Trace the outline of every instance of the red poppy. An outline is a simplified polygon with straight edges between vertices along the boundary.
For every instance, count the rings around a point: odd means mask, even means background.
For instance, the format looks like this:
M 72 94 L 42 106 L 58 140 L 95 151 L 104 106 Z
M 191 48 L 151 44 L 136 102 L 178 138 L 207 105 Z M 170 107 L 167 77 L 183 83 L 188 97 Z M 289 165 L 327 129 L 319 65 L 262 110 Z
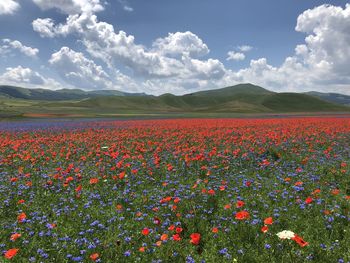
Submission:
M 244 206 L 245 204 L 245 202 L 240 200 L 239 199 L 236 203 L 236 208 L 240 208 Z
M 91 260 L 95 261 L 99 258 L 99 254 L 97 253 L 93 253 L 95 254 L 91 254 L 90 257 Z
M 209 191 L 208 189 L 208 194 L 211 195 L 215 195 L 215 190 L 211 189 Z
M 262 232 L 265 233 L 268 231 L 268 226 L 263 226 L 261 229 Z
M 212 230 L 213 233 L 218 233 L 219 229 L 217 227 L 213 227 Z
M 304 241 L 301 237 L 296 234 L 295 235 L 292 239 L 293 240 L 297 242 L 301 247 L 304 247 L 308 245 L 308 242 Z
M 265 219 L 264 222 L 265 225 L 271 225 L 273 222 L 273 218 L 271 217 L 269 217 Z
M 90 180 L 90 184 L 97 184 L 99 180 L 98 178 L 91 178 Z
M 242 220 L 249 219 L 250 215 L 249 212 L 245 211 L 239 211 L 241 212 L 237 212 L 235 218 L 238 220 Z
M 176 233 L 181 233 L 183 230 L 183 228 L 179 227 L 176 228 Z
M 308 197 L 307 199 L 306 197 L 305 203 L 308 204 L 312 203 L 313 200 L 312 197 Z
M 22 213 L 18 215 L 17 219 L 19 223 L 21 223 L 26 219 L 26 215 L 23 211 Z
M 11 235 L 10 240 L 13 241 L 14 241 L 20 237 L 21 237 L 21 234 L 17 233 L 15 233 Z
M 11 259 L 18 253 L 19 249 L 15 248 L 11 249 L 9 249 L 9 250 L 5 252 L 4 257 L 7 259 Z
M 150 231 L 148 228 L 144 228 L 141 232 L 142 234 L 146 236 L 147 235 L 149 235 Z
M 191 244 L 198 245 L 200 243 L 201 235 L 198 233 L 192 233 L 190 236 L 191 240 L 190 241 Z
M 174 241 L 180 241 L 181 239 L 180 235 L 178 234 L 174 234 L 172 237 Z
M 162 234 L 160 239 L 163 241 L 167 240 L 168 239 L 168 235 L 166 234 Z

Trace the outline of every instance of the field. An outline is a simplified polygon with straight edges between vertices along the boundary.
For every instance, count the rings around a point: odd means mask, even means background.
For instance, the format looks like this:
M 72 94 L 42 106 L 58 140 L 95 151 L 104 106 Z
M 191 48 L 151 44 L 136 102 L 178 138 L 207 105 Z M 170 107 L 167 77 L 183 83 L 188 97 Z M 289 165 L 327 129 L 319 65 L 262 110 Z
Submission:
M 66 122 L 46 123 L 17 122 L 9 124 L 0 123 L 0 188 L 1 262 L 248 262 L 350 262 L 350 179 L 349 175 L 350 157 L 350 117 L 289 117 L 257 119 L 194 119 Z

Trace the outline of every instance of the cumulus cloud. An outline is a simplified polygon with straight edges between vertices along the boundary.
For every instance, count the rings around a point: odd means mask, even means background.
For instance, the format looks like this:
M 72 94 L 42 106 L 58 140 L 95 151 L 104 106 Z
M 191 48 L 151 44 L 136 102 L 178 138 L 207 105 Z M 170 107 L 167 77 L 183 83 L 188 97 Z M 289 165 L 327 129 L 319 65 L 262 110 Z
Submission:
M 12 0 L 1 0 L 0 3 L 0 15 L 4 15 L 8 14 L 10 15 L 15 13 L 20 7 L 20 6 L 16 1 Z
M 68 14 L 93 13 L 98 12 L 104 10 L 104 8 L 100 1 L 101 0 L 33 0 L 34 3 L 39 6 L 42 10 L 55 9 L 59 10 L 63 13 Z
M 198 57 L 206 55 L 210 52 L 206 44 L 196 35 L 191 32 L 187 31 L 188 32 L 183 32 L 169 33 L 167 37 L 163 38 L 159 38 L 153 42 L 153 47 L 157 53 L 161 53 L 159 54 L 174 56 L 183 55 L 184 53 L 188 54 L 193 57 Z
M 57 52 L 52 54 L 49 62 L 62 78 L 67 82 L 75 86 L 79 86 L 89 90 L 98 89 L 109 88 L 113 85 L 109 79 L 109 75 L 105 72 L 101 66 L 96 65 L 93 61 L 86 58 L 82 53 L 74 51 L 67 47 L 63 47 Z
M 128 75 L 106 76 L 100 71 L 96 71 L 98 67 L 94 61 L 86 58 L 83 54 L 65 50 L 56 52 L 62 56 L 51 66 L 55 66 L 64 61 L 73 68 L 68 72 L 61 64 L 60 71 L 65 80 L 76 85 L 80 83 L 79 79 L 87 79 L 93 84 L 85 86 L 93 88 L 100 85 L 104 87 L 110 86 L 109 81 L 116 84 L 115 79 L 119 78 L 121 82 L 131 83 L 153 93 L 172 92 L 176 93 L 224 86 L 242 82 L 251 82 L 276 91 L 303 91 L 317 89 L 327 91 L 332 89 L 341 92 L 348 91 L 350 84 L 350 34 L 349 26 L 350 22 L 350 4 L 343 7 L 324 5 L 305 11 L 297 19 L 296 31 L 306 34 L 305 41 L 295 47 L 295 53 L 288 56 L 280 66 L 271 66 L 266 58 L 255 59 L 251 60 L 249 67 L 237 71 L 229 70 L 217 59 L 207 58 L 210 49 L 197 35 L 191 32 L 180 32 L 170 33 L 164 37 L 156 39 L 149 48 L 137 43 L 135 37 L 123 31 L 117 31 L 112 24 L 100 21 L 94 13 L 103 8 L 100 1 L 85 0 L 47 1 L 47 5 L 43 1 L 35 0 L 45 8 L 59 8 L 55 3 L 61 2 L 60 10 L 68 15 L 65 23 L 57 24 L 50 18 L 33 20 L 33 29 L 43 37 L 65 37 L 69 35 L 74 35 L 81 41 L 90 57 L 103 62 L 109 70 L 120 68 L 126 69 Z M 237 47 L 235 51 L 228 52 L 227 60 L 245 60 L 245 52 L 252 50 L 251 46 L 243 45 Z M 99 72 L 98 80 L 88 76 L 93 72 Z M 67 8 L 64 3 L 74 3 L 74 9 Z M 82 68 L 70 64 L 69 59 L 77 62 Z M 83 9 L 82 3 L 86 3 L 89 8 Z M 80 57 L 79 64 L 76 57 Z
M 229 60 L 240 61 L 245 59 L 245 54 L 239 52 L 229 51 L 227 54 L 228 58 L 227 56 L 226 60 L 231 61 Z
M 37 72 L 29 68 L 27 68 L 20 66 L 15 67 L 8 67 L 4 73 L 0 75 L 0 79 L 1 83 L 11 85 L 22 85 L 26 87 L 33 88 L 33 87 L 38 88 L 42 88 L 55 89 L 62 88 L 61 84 L 55 80 L 51 78 L 46 78 Z
M 2 42 L 3 43 L 1 47 L 0 45 L 0 54 L 7 54 L 11 52 L 12 50 L 16 50 L 25 55 L 29 57 L 36 58 L 38 53 L 39 53 L 39 49 L 23 45 L 20 41 L 17 40 L 3 39 Z

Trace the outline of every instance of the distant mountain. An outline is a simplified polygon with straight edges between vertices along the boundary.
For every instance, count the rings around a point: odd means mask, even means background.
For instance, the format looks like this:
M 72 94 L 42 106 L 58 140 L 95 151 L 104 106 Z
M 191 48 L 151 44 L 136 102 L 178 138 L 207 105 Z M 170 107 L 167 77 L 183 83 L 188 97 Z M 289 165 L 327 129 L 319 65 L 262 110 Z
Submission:
M 85 91 L 78 89 L 64 89 L 53 91 L 55 90 L 39 89 L 30 89 L 18 87 L 1 85 L 0 88 L 0 96 L 5 97 L 18 99 L 39 100 L 49 101 L 72 100 L 76 100 L 89 98 L 101 96 L 143 96 L 147 94 L 141 93 L 127 93 L 115 90 L 103 90 L 89 91 Z
M 176 96 L 171 94 L 164 94 L 160 96 L 153 96 L 142 94 L 131 94 L 114 91 L 99 91 L 87 92 L 80 90 L 61 90 L 57 91 L 41 90 L 31 90 L 19 88 L 2 86 L 0 89 L 0 112 L 4 117 L 6 114 L 21 115 L 30 113 L 75 114 L 80 114 L 86 116 L 108 116 L 118 114 L 144 114 L 192 113 L 209 114 L 244 113 L 280 113 L 303 112 L 350 112 L 350 107 L 327 101 L 320 98 L 314 95 L 295 93 L 278 93 L 269 91 L 261 87 L 250 84 L 239 84 L 239 85 L 218 89 L 197 92 L 180 96 Z M 51 96 L 56 98 L 47 98 Z
M 324 93 L 312 91 L 305 94 L 307 94 L 330 102 L 338 104 L 346 105 L 350 106 L 350 96 L 348 95 L 341 94 L 335 93 Z
M 266 112 L 291 112 L 344 111 L 350 110 L 350 108 L 325 101 L 315 97 L 304 94 L 294 93 L 277 93 L 269 91 L 261 87 L 250 84 L 241 84 L 234 86 L 220 89 L 204 91 L 178 96 L 170 94 L 164 94 L 158 97 L 153 96 L 141 97 L 137 96 L 133 97 L 105 97 L 91 98 L 74 104 L 80 107 L 103 108 L 115 111 L 132 109 L 138 111 L 158 112 L 162 111 L 167 112 L 247 112 L 255 113 Z

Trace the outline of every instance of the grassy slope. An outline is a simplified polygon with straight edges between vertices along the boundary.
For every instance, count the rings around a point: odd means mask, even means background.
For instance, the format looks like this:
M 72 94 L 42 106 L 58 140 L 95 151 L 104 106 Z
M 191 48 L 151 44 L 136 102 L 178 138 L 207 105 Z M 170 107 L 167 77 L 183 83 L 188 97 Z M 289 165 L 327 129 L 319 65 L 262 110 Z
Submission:
M 334 104 L 305 94 L 289 93 L 276 93 L 268 91 L 260 87 L 248 84 L 242 84 L 237 86 L 216 90 L 204 91 L 182 96 L 175 96 L 171 94 L 165 94 L 158 97 L 154 96 L 108 96 L 89 98 L 81 100 L 59 101 L 38 101 L 19 99 L 8 99 L 0 96 L 0 115 L 8 114 L 39 113 L 80 114 L 91 116 L 109 114 L 113 114 L 126 113 L 130 114 L 151 113 L 198 113 L 202 114 L 207 113 L 219 114 L 228 113 L 277 113 L 300 112 L 320 112 L 349 111 L 349 107 Z

